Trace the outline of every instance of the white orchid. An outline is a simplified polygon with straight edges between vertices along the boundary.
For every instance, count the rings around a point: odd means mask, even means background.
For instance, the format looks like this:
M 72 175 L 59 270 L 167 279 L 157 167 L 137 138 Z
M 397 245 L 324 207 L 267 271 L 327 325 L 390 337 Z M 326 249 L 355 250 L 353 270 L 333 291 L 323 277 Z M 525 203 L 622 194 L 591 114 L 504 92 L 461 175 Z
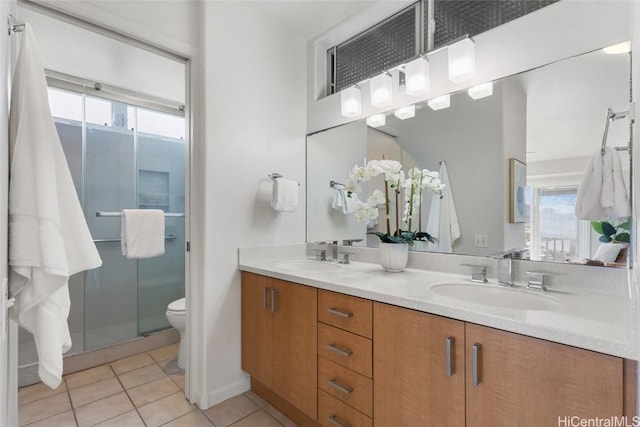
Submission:
M 352 179 L 348 179 L 345 184 L 345 190 L 347 193 L 348 197 L 353 198 L 357 198 L 357 193 L 361 192 L 361 188 L 358 184 L 358 182 Z
M 377 206 L 383 204 L 385 204 L 386 200 L 383 193 L 380 190 L 376 189 L 372 194 L 372 195 L 368 197 L 367 202 L 370 206 Z
M 359 201 L 357 207 L 355 211 L 355 215 L 358 221 L 366 225 L 370 224 L 372 220 L 377 218 L 379 214 L 377 207 L 374 207 L 366 203 Z

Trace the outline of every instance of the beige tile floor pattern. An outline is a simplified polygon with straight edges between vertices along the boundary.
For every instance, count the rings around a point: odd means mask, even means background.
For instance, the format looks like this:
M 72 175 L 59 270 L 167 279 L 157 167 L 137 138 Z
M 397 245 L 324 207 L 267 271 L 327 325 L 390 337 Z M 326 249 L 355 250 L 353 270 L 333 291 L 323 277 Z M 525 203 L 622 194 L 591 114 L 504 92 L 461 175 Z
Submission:
M 293 422 L 251 391 L 230 399 L 203 412 L 184 398 L 184 371 L 178 369 L 175 364 L 178 348 L 175 344 L 65 376 L 62 383 L 55 391 L 41 383 L 19 389 L 19 416 L 20 426 L 37 427 L 160 427 L 296 427 Z

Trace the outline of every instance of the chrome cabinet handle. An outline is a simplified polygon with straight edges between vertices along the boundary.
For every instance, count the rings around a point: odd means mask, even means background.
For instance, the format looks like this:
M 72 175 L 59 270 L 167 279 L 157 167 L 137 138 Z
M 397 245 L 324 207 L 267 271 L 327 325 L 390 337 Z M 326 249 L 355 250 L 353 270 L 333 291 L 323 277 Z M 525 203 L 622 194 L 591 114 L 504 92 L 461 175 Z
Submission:
M 346 357 L 351 356 L 354 352 L 350 349 L 343 349 L 339 347 L 332 343 L 327 346 L 328 349 Z
M 449 378 L 453 375 L 452 354 L 452 345 L 454 342 L 455 338 L 451 336 L 450 336 L 448 337 L 447 337 L 445 342 L 446 352 L 446 374 Z
M 480 343 L 475 343 L 472 347 L 472 383 L 474 386 L 478 386 L 480 382 L 478 370 L 478 359 L 480 347 Z
M 352 393 L 353 392 L 353 388 L 348 386 L 342 385 L 337 382 L 335 378 L 331 378 L 333 379 L 328 380 L 329 385 L 330 385 L 336 389 L 348 395 Z
M 338 316 L 346 318 L 351 318 L 353 315 L 353 313 L 349 312 L 344 312 L 339 310 L 332 307 L 331 307 L 327 309 L 328 313 Z
M 271 288 L 267 287 L 266 287 L 264 288 L 263 289 L 263 308 L 266 310 L 270 310 L 269 302 L 267 294 Z
M 333 425 L 337 427 L 350 427 L 350 425 L 349 424 L 345 424 L 347 425 L 340 423 L 337 419 L 337 415 L 335 414 L 333 414 L 328 417 L 329 422 Z
M 271 288 L 271 311 L 275 313 L 277 311 L 276 298 L 276 297 L 278 293 L 277 289 Z

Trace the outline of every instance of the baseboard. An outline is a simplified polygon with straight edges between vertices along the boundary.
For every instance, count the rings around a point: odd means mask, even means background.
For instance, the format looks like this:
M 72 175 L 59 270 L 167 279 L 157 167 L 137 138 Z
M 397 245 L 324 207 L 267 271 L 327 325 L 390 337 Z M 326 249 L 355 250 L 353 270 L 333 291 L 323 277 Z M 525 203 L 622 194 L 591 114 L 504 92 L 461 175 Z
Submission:
M 242 380 L 229 384 L 208 393 L 204 392 L 205 393 L 196 392 L 195 404 L 201 409 L 205 410 L 232 397 L 236 396 L 250 390 L 250 382 L 248 378 L 243 378 Z

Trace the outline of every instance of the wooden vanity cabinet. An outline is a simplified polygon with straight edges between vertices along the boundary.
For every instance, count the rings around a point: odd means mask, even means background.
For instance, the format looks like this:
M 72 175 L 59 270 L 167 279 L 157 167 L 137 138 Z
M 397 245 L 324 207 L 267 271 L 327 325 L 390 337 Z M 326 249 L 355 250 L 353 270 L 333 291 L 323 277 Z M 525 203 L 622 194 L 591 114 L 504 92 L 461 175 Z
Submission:
M 614 416 L 635 415 L 635 408 L 624 408 L 624 402 L 634 402 L 635 391 L 624 385 L 624 372 L 636 366 L 624 367 L 624 359 L 560 344 L 380 303 L 374 303 L 374 422 L 378 427 L 391 425 L 425 427 L 431 426 L 504 427 L 510 426 L 531 427 L 569 425 L 571 417 L 576 416 L 582 419 L 606 418 Z M 447 360 L 451 363 L 451 376 L 447 368 Z
M 317 289 L 310 287 L 254 274 L 242 272 L 242 369 L 251 376 L 252 381 L 256 381 L 314 420 L 317 418 Z
M 465 425 L 465 395 L 464 322 L 380 303 L 374 303 L 374 422 L 375 426 L 458 427 Z
M 583 419 L 606 418 L 623 415 L 623 359 L 573 347 L 472 324 L 466 324 L 466 344 L 467 377 L 466 388 L 466 427 L 507 426 L 533 427 L 546 426 L 569 425 L 569 421 L 559 422 L 574 415 Z M 474 382 L 473 360 L 473 345 L 477 347 L 477 386 Z

